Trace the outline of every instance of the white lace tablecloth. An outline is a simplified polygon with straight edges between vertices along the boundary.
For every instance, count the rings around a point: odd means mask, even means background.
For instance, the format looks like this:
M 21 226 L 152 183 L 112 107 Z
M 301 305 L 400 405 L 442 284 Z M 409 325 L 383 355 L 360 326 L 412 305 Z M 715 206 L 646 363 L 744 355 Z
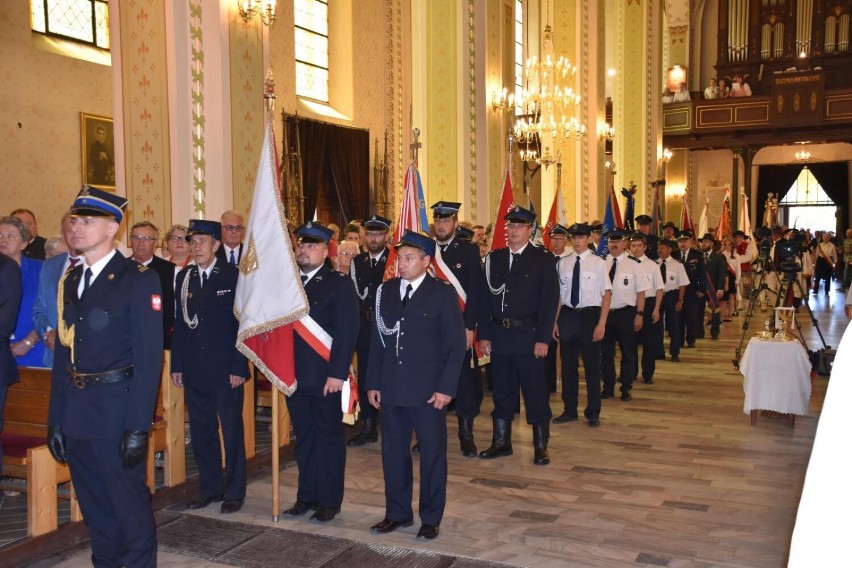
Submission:
M 798 341 L 781 341 L 765 340 L 755 337 L 750 340 L 740 363 L 740 371 L 744 377 L 743 385 L 745 396 L 744 413 L 749 415 L 752 410 L 767 410 L 781 413 L 807 416 L 811 389 L 810 375 L 811 365 L 806 351 Z

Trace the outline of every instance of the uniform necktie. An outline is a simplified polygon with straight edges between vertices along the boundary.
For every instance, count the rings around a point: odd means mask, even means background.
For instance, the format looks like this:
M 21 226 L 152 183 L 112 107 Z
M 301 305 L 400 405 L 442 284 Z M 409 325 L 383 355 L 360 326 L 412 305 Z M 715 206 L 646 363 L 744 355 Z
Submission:
M 406 293 L 402 300 L 402 303 L 404 307 L 406 306 L 409 299 L 413 291 L 413 289 L 412 284 L 409 283 L 406 288 Z
M 230 253 L 230 257 L 229 262 L 232 264 L 237 264 L 236 258 L 234 252 L 234 250 L 231 250 Z
M 511 253 L 511 257 L 512 263 L 511 261 L 510 269 L 519 261 L 521 254 L 522 253 Z
M 447 244 L 442 244 L 440 245 L 442 254 L 445 253 L 448 246 Z
M 202 288 L 204 288 L 207 282 L 208 278 L 208 273 L 205 271 L 203 271 L 202 274 Z
M 705 264 L 709 259 L 709 252 L 705 252 L 704 255 Z
M 609 276 L 611 283 L 614 282 L 615 275 L 616 271 L 617 262 L 617 258 L 613 257 L 613 262 L 609 272 Z
M 664 284 L 665 284 L 667 274 L 666 273 L 667 269 L 666 268 L 666 261 L 664 260 L 661 264 L 660 268 L 662 277 Z
M 370 261 L 371 268 L 375 268 L 377 265 L 377 259 L 373 258 L 371 258 Z
M 84 279 L 83 288 L 82 292 L 80 296 L 82 298 L 90 286 L 92 275 L 91 268 L 86 268 L 84 275 Z
M 575 264 L 573 269 L 572 282 L 571 296 L 570 300 L 571 304 L 571 307 L 575 307 L 579 304 L 580 282 L 580 257 L 579 254 L 576 258 Z
M 80 261 L 80 258 L 69 257 L 69 265 L 66 271 L 66 273 L 68 273 L 72 271 Z
M 303 285 L 307 282 L 308 279 L 307 275 L 302 274 L 300 277 Z

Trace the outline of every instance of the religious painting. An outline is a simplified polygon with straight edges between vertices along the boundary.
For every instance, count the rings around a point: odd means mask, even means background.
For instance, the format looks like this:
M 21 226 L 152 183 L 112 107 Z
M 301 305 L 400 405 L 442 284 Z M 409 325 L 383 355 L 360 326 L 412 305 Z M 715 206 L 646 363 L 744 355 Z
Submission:
M 667 70 L 666 75 L 666 88 L 673 93 L 676 93 L 679 89 L 681 84 L 685 84 L 687 81 L 687 68 L 679 65 L 675 65 Z
M 83 184 L 109 191 L 115 191 L 115 175 L 113 119 L 109 117 L 94 115 L 81 112 L 82 180 Z

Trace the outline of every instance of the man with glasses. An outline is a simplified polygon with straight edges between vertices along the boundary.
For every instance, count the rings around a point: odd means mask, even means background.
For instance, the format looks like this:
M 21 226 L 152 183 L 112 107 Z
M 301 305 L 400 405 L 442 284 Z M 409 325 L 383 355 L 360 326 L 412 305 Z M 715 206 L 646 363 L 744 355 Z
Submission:
M 365 223 L 365 236 L 367 244 L 367 251 L 360 254 L 353 259 L 350 266 L 350 275 L 353 280 L 360 300 L 360 333 L 357 344 L 360 415 L 363 426 L 361 431 L 346 443 L 350 446 L 357 446 L 377 442 L 378 436 L 377 424 L 378 412 L 374 407 L 367 403 L 367 366 L 370 348 L 371 331 L 375 324 L 375 294 L 378 287 L 383 281 L 388 255 L 387 241 L 391 220 L 374 214 Z
M 221 217 L 222 246 L 220 246 L 216 252 L 216 258 L 221 261 L 234 265 L 239 265 L 243 251 L 243 239 L 245 235 L 245 224 L 242 215 L 232 210 L 223 213 Z
M 554 328 L 559 296 L 559 284 L 553 255 L 548 251 L 530 244 L 537 216 L 533 212 L 517 206 L 506 215 L 508 247 L 494 251 L 486 257 L 486 276 L 489 292 L 478 328 L 481 352 L 491 356 L 493 375 L 493 436 L 491 446 L 479 454 L 483 460 L 512 455 L 511 430 L 520 390 L 524 396 L 527 422 L 533 427 L 534 464 L 547 465 L 550 461 L 547 449 L 551 413 L 545 369 L 545 362 Z
M 163 298 L 163 315 L 164 349 L 170 349 L 171 337 L 174 321 L 174 289 L 175 267 L 173 263 L 154 255 L 154 251 L 159 242 L 159 229 L 149 221 L 142 221 L 132 226 L 130 240 L 132 253 L 131 258 L 141 265 L 146 266 L 156 272 L 160 280 Z

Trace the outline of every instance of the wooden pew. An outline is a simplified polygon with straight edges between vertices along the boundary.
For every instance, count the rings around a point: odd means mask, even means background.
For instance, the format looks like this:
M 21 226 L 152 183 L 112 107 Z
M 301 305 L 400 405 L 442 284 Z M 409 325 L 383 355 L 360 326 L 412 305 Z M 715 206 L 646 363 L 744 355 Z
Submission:
M 28 527 L 28 534 L 34 537 L 57 529 L 58 524 L 57 486 L 71 481 L 69 467 L 54 460 L 45 444 L 51 381 L 50 370 L 23 367 L 19 369 L 21 381 L 8 388 L 4 417 L 2 476 L 26 480 Z M 82 518 L 73 488 L 70 484 L 71 521 L 78 521 Z M 20 486 L 14 485 L 7 488 L 19 491 Z
M 164 452 L 164 487 L 170 487 L 183 483 L 186 477 L 184 389 L 173 386 L 170 376 L 170 351 L 166 350 L 164 354 L 164 361 L 153 426 L 149 435 L 146 482 L 151 492 L 155 492 L 155 453 Z

